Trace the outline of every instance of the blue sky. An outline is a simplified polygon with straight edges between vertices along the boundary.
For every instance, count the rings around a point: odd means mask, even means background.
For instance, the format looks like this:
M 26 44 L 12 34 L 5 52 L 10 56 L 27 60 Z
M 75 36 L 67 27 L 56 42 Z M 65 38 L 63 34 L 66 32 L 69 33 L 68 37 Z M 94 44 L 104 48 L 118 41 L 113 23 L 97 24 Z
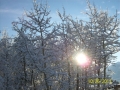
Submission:
M 30 10 L 32 7 L 33 9 L 32 4 L 32 0 L 0 0 L 0 30 L 7 30 L 8 33 L 11 37 L 11 35 L 15 36 L 17 34 L 12 30 L 12 26 L 11 22 L 13 21 L 17 21 L 16 20 L 23 15 L 25 9 L 26 10 Z M 86 20 L 88 18 L 83 14 L 80 12 L 84 12 L 88 10 L 87 7 L 86 0 L 36 0 L 39 2 L 42 1 L 44 4 L 47 1 L 49 6 L 50 6 L 49 10 L 51 10 L 51 15 L 53 19 L 51 20 L 55 21 L 59 21 L 59 17 L 57 15 L 56 11 L 58 10 L 62 12 L 62 7 L 64 7 L 66 11 L 66 13 L 72 15 L 74 17 L 79 17 L 77 18 Z M 92 4 L 94 3 L 98 9 L 107 10 L 109 11 L 109 15 L 111 15 L 115 14 L 116 9 L 117 10 L 120 15 L 120 12 L 120 0 L 89 0 L 91 3 Z M 115 54 L 118 56 L 117 61 L 120 61 L 120 53 Z M 117 18 L 120 18 L 120 16 L 119 14 L 119 17 Z

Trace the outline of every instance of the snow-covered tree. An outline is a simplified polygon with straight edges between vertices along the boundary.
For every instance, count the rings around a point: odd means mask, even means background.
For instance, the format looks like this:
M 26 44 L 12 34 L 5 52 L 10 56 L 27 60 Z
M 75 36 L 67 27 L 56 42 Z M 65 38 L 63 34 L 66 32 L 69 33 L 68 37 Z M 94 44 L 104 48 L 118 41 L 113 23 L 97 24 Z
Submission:
M 3 90 L 14 90 L 14 83 L 13 78 L 14 80 L 13 71 L 13 67 L 12 64 L 13 66 L 12 59 L 12 55 L 13 57 L 12 52 L 12 47 L 11 49 L 12 43 L 12 38 L 9 38 L 8 34 L 7 33 L 5 29 L 2 33 L 2 37 L 0 41 L 0 89 Z
M 94 54 L 96 59 L 95 60 L 95 65 L 99 67 L 99 69 L 97 71 L 98 76 L 103 76 L 100 78 L 107 78 L 106 71 L 106 69 L 110 62 L 111 64 L 112 62 L 113 61 L 115 56 L 112 56 L 120 50 L 120 49 L 119 45 L 120 47 L 119 37 L 120 37 L 118 33 L 120 28 L 119 29 L 120 22 L 117 16 L 117 10 L 116 13 L 114 16 L 110 16 L 108 13 L 108 11 L 98 10 L 97 9 L 95 6 L 91 6 L 89 2 L 88 1 L 88 6 L 90 10 L 90 11 L 86 13 L 90 18 L 90 20 L 87 24 L 87 26 L 91 32 L 93 39 L 94 40 L 96 44 L 94 44 L 94 47 L 96 52 Z
M 80 20 L 75 20 L 68 16 L 63 15 L 58 12 L 59 15 L 62 21 L 66 23 L 62 23 L 61 25 L 64 25 L 62 29 L 65 33 L 62 34 L 67 36 L 68 41 L 73 41 L 71 42 L 75 44 L 71 44 L 72 47 L 75 47 L 70 50 L 73 51 L 77 52 L 77 51 L 81 52 L 81 51 L 86 53 L 89 57 L 91 60 L 91 65 L 90 67 L 85 70 L 87 70 L 87 74 L 86 75 L 89 79 L 91 77 L 98 78 L 108 78 L 108 76 L 106 74 L 106 69 L 111 62 L 112 64 L 112 60 L 113 62 L 115 56 L 112 56 L 120 50 L 120 45 L 119 38 L 120 36 L 118 35 L 119 27 L 120 23 L 118 18 L 117 15 L 117 11 L 116 14 L 113 16 L 109 16 L 108 12 L 107 11 L 99 10 L 94 6 L 92 6 L 88 1 L 88 5 L 89 11 L 85 13 L 88 15 L 89 19 L 88 21 Z M 78 87 L 83 87 L 78 85 L 76 87 L 77 90 L 80 88 Z M 77 84 L 79 84 L 80 80 L 79 81 L 77 77 Z M 100 87 L 99 83 L 97 86 Z M 80 75 L 76 76 L 79 77 L 79 76 Z M 81 71 L 80 73 L 82 73 Z M 80 78 L 82 78 L 81 76 Z M 84 73 L 84 70 L 83 71 Z M 102 86 L 101 87 L 102 89 Z
M 106 87 L 107 88 L 109 84 L 100 84 L 100 83 L 92 85 L 87 81 L 90 79 L 94 79 L 96 78 L 101 79 L 109 78 L 106 73 L 106 69 L 108 65 L 112 62 L 115 57 L 114 54 L 120 51 L 120 44 L 118 32 L 120 23 L 116 12 L 115 16 L 110 16 L 107 11 L 99 10 L 94 6 L 91 5 L 88 0 L 88 5 L 89 11 L 84 13 L 89 16 L 89 20 L 87 21 L 80 19 L 73 19 L 71 15 L 66 15 L 65 9 L 62 15 L 58 10 L 58 15 L 61 20 L 59 24 L 51 22 L 51 17 L 49 16 L 50 12 L 47 4 L 38 3 L 34 0 L 33 3 L 33 9 L 25 12 L 25 16 L 22 17 L 17 21 L 12 22 L 13 26 L 13 30 L 15 30 L 18 34 L 18 36 L 14 38 L 14 42 L 10 37 L 9 39 L 5 31 L 0 42 L 0 87 L 1 90 L 84 90 L 82 89 L 88 90 L 92 90 L 98 88 L 101 90 Z M 75 60 L 77 53 L 84 53 L 89 61 L 87 64 L 82 65 L 78 64 Z
M 24 77 L 24 81 L 26 80 L 29 70 L 30 69 L 31 74 L 34 82 L 34 89 L 48 90 L 52 89 L 53 90 L 55 89 L 59 87 L 57 87 L 55 88 L 54 85 L 56 81 L 56 76 L 57 70 L 59 67 L 59 56 L 62 56 L 58 54 L 61 52 L 57 49 L 57 45 L 56 43 L 57 41 L 55 33 L 56 31 L 56 27 L 51 24 L 49 14 L 48 7 L 47 5 L 39 4 L 38 4 L 34 1 L 33 3 L 34 7 L 35 8 L 31 11 L 26 12 L 26 19 L 20 17 L 18 22 L 13 22 L 13 29 L 18 32 L 19 36 L 16 40 L 16 47 L 17 47 L 22 56 L 19 56 L 22 58 L 24 66 L 24 71 L 23 69 Z M 33 66 L 35 68 L 29 68 Z M 25 66 L 28 65 L 30 65 L 29 66 Z M 26 71 L 27 68 L 28 67 L 28 71 L 27 69 Z M 20 52 L 21 51 L 22 49 L 22 52 Z M 25 82 L 24 84 L 26 84 Z

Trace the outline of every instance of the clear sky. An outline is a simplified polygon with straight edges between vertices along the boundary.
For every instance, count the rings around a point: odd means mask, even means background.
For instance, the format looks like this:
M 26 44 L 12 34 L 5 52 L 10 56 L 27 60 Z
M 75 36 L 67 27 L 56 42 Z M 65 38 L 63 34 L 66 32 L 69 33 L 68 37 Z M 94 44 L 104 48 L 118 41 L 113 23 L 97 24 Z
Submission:
M 16 20 L 23 15 L 24 11 L 25 10 L 29 10 L 34 7 L 32 5 L 32 0 L 0 0 L 0 30 L 7 30 L 9 35 L 11 35 L 15 36 L 17 34 L 12 30 L 12 26 L 11 22 Z M 87 18 L 86 16 L 81 13 L 82 12 L 84 12 L 88 10 L 87 7 L 86 0 L 38 0 L 36 1 L 40 2 L 42 1 L 43 3 L 47 1 L 49 6 L 50 6 L 49 10 L 51 10 L 51 15 L 53 19 L 52 20 L 57 22 L 58 20 L 59 22 L 59 17 L 57 16 L 56 11 L 58 10 L 62 12 L 62 7 L 64 7 L 66 11 L 66 13 L 72 15 L 74 17 L 78 17 L 78 18 L 86 20 Z M 120 14 L 120 0 L 88 0 L 92 3 L 90 4 L 95 4 L 98 9 L 107 10 L 109 11 L 109 15 L 111 15 L 115 14 L 116 10 L 117 10 L 119 14 Z M 115 54 L 118 56 L 117 61 L 120 61 L 120 53 Z M 118 18 L 120 18 L 120 15 L 119 16 Z

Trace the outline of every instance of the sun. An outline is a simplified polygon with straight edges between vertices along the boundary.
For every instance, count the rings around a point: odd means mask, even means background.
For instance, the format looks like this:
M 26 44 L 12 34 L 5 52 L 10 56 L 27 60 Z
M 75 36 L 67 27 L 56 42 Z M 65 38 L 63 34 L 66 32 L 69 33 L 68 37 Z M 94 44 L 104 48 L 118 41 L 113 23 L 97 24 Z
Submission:
M 79 53 L 75 56 L 75 60 L 76 60 L 78 64 L 83 65 L 85 65 L 88 61 L 88 60 L 87 56 L 83 53 Z

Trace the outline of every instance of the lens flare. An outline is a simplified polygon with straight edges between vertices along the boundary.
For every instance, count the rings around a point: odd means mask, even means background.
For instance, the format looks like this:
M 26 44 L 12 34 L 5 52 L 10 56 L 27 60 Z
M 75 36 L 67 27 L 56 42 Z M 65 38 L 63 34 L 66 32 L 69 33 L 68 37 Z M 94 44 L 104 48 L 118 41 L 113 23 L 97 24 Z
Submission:
M 78 53 L 75 58 L 75 60 L 76 60 L 78 64 L 86 66 L 87 65 L 89 61 L 88 62 L 88 57 L 83 53 Z

